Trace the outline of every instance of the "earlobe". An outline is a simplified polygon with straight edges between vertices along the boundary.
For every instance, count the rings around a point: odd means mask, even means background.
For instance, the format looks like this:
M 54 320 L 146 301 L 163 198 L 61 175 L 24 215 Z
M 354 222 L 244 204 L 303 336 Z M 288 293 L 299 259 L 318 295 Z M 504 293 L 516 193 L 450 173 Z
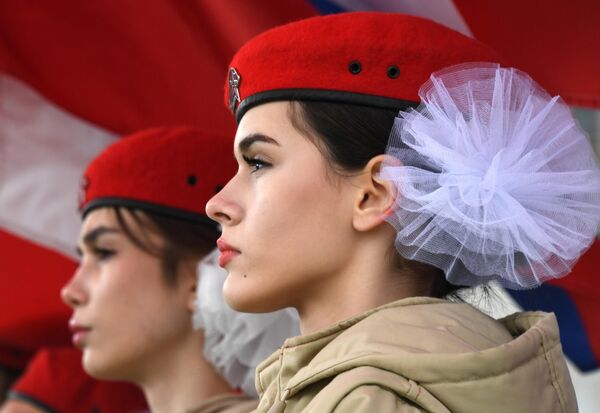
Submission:
M 189 291 L 189 296 L 187 305 L 188 309 L 192 314 L 195 313 L 197 306 L 197 300 L 196 285 L 191 286 L 193 289 Z
M 197 262 L 193 261 L 187 267 L 185 273 L 185 291 L 187 295 L 187 301 L 186 305 L 188 309 L 192 314 L 196 311 L 197 303 L 197 289 L 198 283 Z
M 358 184 L 359 190 L 354 210 L 353 221 L 353 225 L 356 230 L 361 232 L 368 231 L 380 225 L 393 211 L 393 207 L 397 194 L 397 190 L 393 183 L 382 178 L 380 173 L 386 159 L 386 155 L 378 155 L 370 160 L 360 175 Z

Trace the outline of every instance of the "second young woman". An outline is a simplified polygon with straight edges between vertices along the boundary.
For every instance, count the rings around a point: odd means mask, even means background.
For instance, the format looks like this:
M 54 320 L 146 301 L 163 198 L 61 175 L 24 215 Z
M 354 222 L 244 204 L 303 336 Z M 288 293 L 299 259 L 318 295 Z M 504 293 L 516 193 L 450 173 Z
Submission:
M 82 259 L 77 271 L 62 292 L 63 300 L 74 309 L 70 323 L 74 344 L 83 350 L 83 367 L 91 376 L 102 379 L 130 381 L 141 387 L 153 412 L 242 412 L 250 410 L 254 403 L 240 392 L 241 387 L 251 392 L 249 381 L 253 381 L 254 360 L 294 330 L 293 318 L 286 312 L 253 322 L 254 330 L 249 331 L 242 317 L 235 317 L 227 307 L 203 316 L 218 316 L 223 324 L 217 327 L 205 320 L 201 329 L 195 329 L 191 320 L 205 303 L 198 303 L 198 265 L 211 250 L 219 232 L 203 212 L 206 201 L 217 191 L 233 170 L 225 139 L 186 127 L 149 129 L 123 138 L 105 150 L 86 170 L 81 195 L 83 221 L 78 249 Z M 253 348 L 262 335 L 267 333 L 266 326 L 278 324 L 279 328 L 271 332 L 263 348 Z M 212 278 L 211 263 L 205 263 L 200 270 Z M 217 360 L 211 347 L 220 344 Z M 220 287 L 211 292 L 220 297 Z M 224 349 L 222 343 L 232 346 Z

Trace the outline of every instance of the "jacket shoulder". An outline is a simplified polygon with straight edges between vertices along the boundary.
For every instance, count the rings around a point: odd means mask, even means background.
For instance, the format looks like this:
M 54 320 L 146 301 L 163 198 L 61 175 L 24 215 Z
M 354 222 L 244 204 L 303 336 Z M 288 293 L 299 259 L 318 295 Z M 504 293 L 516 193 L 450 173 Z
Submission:
M 335 413 L 350 412 L 356 413 L 369 412 L 385 413 L 389 412 L 412 413 L 450 413 L 450 411 L 446 408 L 425 389 L 413 381 L 394 373 L 370 366 L 360 366 L 339 374 L 314 397 L 303 412 Z
M 255 410 L 258 402 L 242 394 L 224 394 L 220 395 L 214 396 L 204 401 L 201 405 L 190 411 L 187 413 L 248 413 Z

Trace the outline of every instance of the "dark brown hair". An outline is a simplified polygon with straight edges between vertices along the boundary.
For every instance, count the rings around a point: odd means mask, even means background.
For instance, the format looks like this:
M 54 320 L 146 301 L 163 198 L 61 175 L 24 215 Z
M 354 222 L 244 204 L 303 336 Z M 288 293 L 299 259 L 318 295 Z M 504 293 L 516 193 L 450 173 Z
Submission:
M 181 262 L 189 260 L 199 259 L 208 254 L 215 245 L 218 235 L 216 229 L 204 224 L 180 219 L 127 207 L 114 207 L 118 224 L 128 238 L 139 248 L 148 253 L 157 257 L 162 261 L 163 273 L 167 284 L 173 286 L 177 284 L 177 271 Z M 128 212 L 135 222 L 135 229 L 125 220 L 124 211 Z M 158 243 L 151 238 L 152 233 L 158 235 L 164 242 Z
M 294 127 L 310 139 L 331 163 L 335 171 L 341 174 L 351 173 L 360 171 L 374 157 L 385 153 L 389 135 L 392 129 L 398 111 L 351 104 L 334 103 L 317 101 L 292 101 L 290 109 L 290 119 Z M 430 294 L 435 297 L 446 297 L 461 288 L 447 282 L 443 271 L 433 266 L 403 258 L 392 245 L 390 253 L 395 268 L 430 277 L 434 280 Z

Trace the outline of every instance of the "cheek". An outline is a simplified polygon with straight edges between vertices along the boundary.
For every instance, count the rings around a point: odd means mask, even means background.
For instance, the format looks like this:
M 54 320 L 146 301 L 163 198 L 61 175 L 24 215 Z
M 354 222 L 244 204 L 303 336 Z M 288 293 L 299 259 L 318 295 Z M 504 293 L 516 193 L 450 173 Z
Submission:
M 188 312 L 180 311 L 176 305 L 156 301 L 154 307 L 135 307 L 135 302 L 118 314 L 111 312 L 112 317 L 103 324 L 103 330 L 98 329 L 98 334 L 84 351 L 83 363 L 86 371 L 94 377 L 115 380 L 130 380 L 139 376 L 138 371 L 150 371 L 152 363 L 183 341 L 187 333 L 192 330 L 191 316 Z
M 330 255 L 337 245 L 331 240 L 344 238 L 346 229 L 350 228 L 349 217 L 342 208 L 343 200 L 335 187 L 327 182 L 319 182 L 320 176 L 307 176 L 303 179 L 288 182 L 270 188 L 270 195 L 258 200 L 257 207 L 258 214 L 255 220 L 248 222 L 251 227 L 251 232 L 247 234 L 250 239 L 255 239 L 257 249 L 260 248 L 274 259 L 280 257 L 288 260 L 297 258 L 306 261 L 307 253 L 314 259 L 320 256 Z
M 342 207 L 346 201 L 337 190 L 327 183 L 316 184 L 317 178 L 307 179 L 270 186 L 265 195 L 257 198 L 254 204 L 255 213 L 246 217 L 245 230 L 246 239 L 243 265 L 232 270 L 224 286 L 224 295 L 230 305 L 239 310 L 254 312 L 270 311 L 293 304 L 290 300 L 337 269 L 346 261 L 348 248 L 344 243 L 351 238 L 349 215 Z
M 176 294 L 165 286 L 161 274 L 145 269 L 136 268 L 129 271 L 120 271 L 115 277 L 107 278 L 105 283 L 97 286 L 94 307 L 97 318 L 88 347 L 84 351 L 84 366 L 89 373 L 97 377 L 117 379 L 125 379 L 153 354 L 159 351 L 168 340 L 172 341 L 186 330 L 191 328 L 191 315 L 187 312 L 185 304 L 178 299 Z

